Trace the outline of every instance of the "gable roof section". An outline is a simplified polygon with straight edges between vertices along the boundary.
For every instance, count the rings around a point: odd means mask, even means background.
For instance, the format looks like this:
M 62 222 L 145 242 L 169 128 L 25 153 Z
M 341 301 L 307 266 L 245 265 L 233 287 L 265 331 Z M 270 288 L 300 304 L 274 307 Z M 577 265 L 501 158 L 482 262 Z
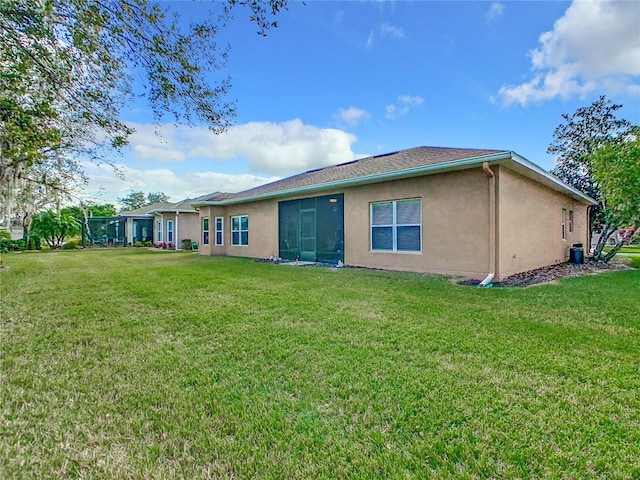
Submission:
M 128 210 L 124 210 L 117 213 L 117 216 L 134 217 L 143 217 L 148 216 L 150 211 L 159 206 L 163 203 L 154 203 L 156 204 L 147 205 L 136 209 Z
M 148 214 L 165 213 L 195 213 L 197 212 L 192 205 L 193 199 L 188 198 L 181 201 L 175 203 L 167 202 L 156 204 L 153 208 L 149 210 Z
M 143 217 L 152 216 L 157 213 L 169 212 L 170 213 L 196 213 L 196 211 L 192 204 L 196 199 L 188 198 L 175 203 L 169 202 L 160 202 L 144 206 L 140 208 L 132 210 L 119 211 L 118 216 L 133 217 Z
M 195 206 L 235 204 L 271 198 L 317 192 L 324 190 L 439 173 L 477 167 L 486 162 L 493 165 L 502 164 L 524 175 L 583 202 L 590 204 L 595 204 L 594 200 L 568 185 L 529 161 L 508 150 L 469 149 L 434 147 L 417 147 L 410 149 L 360 159 L 340 164 L 312 170 L 234 194 L 223 194 L 219 192 L 196 199 L 190 203 Z

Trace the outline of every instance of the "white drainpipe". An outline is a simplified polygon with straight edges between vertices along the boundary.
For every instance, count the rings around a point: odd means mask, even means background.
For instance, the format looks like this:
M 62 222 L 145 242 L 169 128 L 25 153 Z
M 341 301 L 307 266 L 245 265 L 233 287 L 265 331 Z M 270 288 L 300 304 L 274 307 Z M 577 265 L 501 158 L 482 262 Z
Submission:
M 495 175 L 491 169 L 488 162 L 483 162 L 482 167 L 489 181 L 489 262 L 489 272 L 487 276 L 479 285 L 483 287 L 489 285 L 495 276 L 496 256 L 496 237 L 495 233 L 496 229 L 496 209 L 495 186 Z
M 179 250 L 178 246 L 179 238 L 179 234 L 178 236 L 179 230 L 179 211 L 177 211 L 175 217 L 174 239 L 175 243 L 175 250 Z

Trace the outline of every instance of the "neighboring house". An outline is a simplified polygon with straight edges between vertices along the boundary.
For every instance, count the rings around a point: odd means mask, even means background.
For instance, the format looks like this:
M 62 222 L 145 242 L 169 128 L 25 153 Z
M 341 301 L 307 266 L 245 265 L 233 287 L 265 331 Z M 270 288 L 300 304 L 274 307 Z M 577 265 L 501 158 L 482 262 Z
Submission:
M 419 147 L 393 153 L 375 156 L 310 171 L 235 194 L 214 193 L 191 202 L 200 212 L 200 254 L 257 257 L 279 256 L 288 260 L 340 262 L 353 266 L 457 275 L 479 279 L 493 273 L 498 281 L 512 274 L 565 261 L 569 258 L 569 248 L 575 243 L 588 244 L 588 208 L 596 202 L 512 151 Z
M 137 242 L 152 242 L 156 245 L 161 245 L 178 250 L 182 248 L 182 241 L 186 239 L 197 241 L 200 235 L 200 222 L 197 210 L 191 206 L 192 199 L 186 199 L 176 203 L 164 202 L 149 205 L 133 210 L 121 211 L 114 219 L 122 224 L 121 228 L 124 233 L 126 244 L 131 245 Z
M 152 205 L 148 213 L 154 216 L 154 244 L 167 244 L 170 248 L 181 249 L 183 240 L 189 240 L 197 242 L 200 235 L 200 223 L 198 211 L 191 205 L 192 199 L 186 199 L 176 203 L 165 203 Z
M 154 242 L 154 216 L 152 212 L 153 209 L 165 203 L 157 203 L 131 210 L 125 210 L 118 213 L 116 218 L 123 223 L 123 230 L 125 238 L 126 245 L 132 245 L 138 242 Z

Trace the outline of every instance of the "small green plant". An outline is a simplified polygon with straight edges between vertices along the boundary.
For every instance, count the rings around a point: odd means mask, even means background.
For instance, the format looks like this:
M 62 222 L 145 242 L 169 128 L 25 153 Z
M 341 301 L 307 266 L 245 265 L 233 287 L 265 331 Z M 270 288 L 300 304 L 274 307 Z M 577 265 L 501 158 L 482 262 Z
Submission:
M 69 240 L 62 245 L 62 249 L 66 250 L 70 250 L 75 249 L 78 245 L 78 241 L 76 240 Z
M 0 238 L 0 253 L 6 253 L 12 251 L 22 251 L 26 250 L 27 243 L 22 239 L 18 240 L 13 240 L 5 238 Z
M 11 235 L 9 231 L 4 230 L 0 230 L 0 239 L 11 239 Z
M 28 239 L 27 242 L 27 250 L 41 250 L 41 239 L 38 235 L 34 234 L 31 234 Z
M 137 242 L 134 242 L 133 246 L 136 247 L 142 247 L 144 246 L 143 242 L 139 241 L 135 241 Z
M 143 243 L 144 247 L 153 247 L 153 242 L 149 241 L 146 241 Z
M 182 249 L 185 250 L 191 250 L 192 248 L 192 240 L 187 238 L 186 238 L 181 241 Z

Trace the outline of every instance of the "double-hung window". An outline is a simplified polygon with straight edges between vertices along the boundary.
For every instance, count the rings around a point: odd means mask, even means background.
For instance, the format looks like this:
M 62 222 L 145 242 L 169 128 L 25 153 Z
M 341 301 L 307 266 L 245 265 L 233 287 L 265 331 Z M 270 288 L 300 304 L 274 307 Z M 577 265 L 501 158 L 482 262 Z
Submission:
M 370 215 L 371 221 L 371 251 L 404 252 L 421 252 L 421 199 L 407 199 L 372 203 Z
M 207 217 L 203 217 L 202 220 L 202 244 L 204 245 L 208 245 L 209 243 L 209 218 Z
M 223 238 L 223 217 L 215 217 L 215 245 L 218 246 L 222 246 L 224 245 Z
M 243 215 L 241 216 L 235 216 L 231 217 L 232 228 L 231 229 L 231 244 L 235 246 L 247 246 L 248 244 L 249 233 L 248 230 L 248 215 Z
M 574 216 L 574 212 L 573 210 L 569 210 L 569 217 L 568 229 L 569 233 L 573 233 Z
M 567 235 L 566 227 L 567 219 L 567 209 L 562 208 L 562 218 L 561 229 L 562 239 L 566 241 Z
M 157 221 L 156 230 L 156 234 L 157 242 L 159 243 L 163 242 L 162 222 L 163 221 Z
M 167 242 L 169 243 L 173 243 L 173 222 L 174 221 L 170 220 L 168 221 L 167 222 Z

